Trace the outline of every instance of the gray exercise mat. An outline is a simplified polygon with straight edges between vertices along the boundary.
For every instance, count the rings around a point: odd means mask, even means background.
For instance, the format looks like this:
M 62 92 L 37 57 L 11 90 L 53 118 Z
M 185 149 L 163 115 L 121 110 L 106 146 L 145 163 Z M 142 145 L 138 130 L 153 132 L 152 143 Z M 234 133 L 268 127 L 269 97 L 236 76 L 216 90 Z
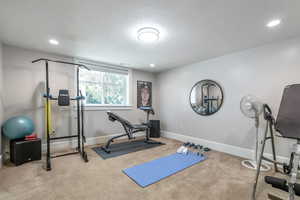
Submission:
M 111 149 L 111 153 L 107 153 L 100 148 L 102 147 L 96 147 L 92 148 L 96 153 L 104 159 L 112 158 L 134 152 L 159 146 L 164 145 L 164 143 L 158 144 L 153 144 L 145 143 L 145 142 L 144 138 L 143 140 L 138 140 L 126 142 L 121 143 L 111 144 L 110 149 Z M 150 140 L 150 142 L 152 141 L 154 140 Z

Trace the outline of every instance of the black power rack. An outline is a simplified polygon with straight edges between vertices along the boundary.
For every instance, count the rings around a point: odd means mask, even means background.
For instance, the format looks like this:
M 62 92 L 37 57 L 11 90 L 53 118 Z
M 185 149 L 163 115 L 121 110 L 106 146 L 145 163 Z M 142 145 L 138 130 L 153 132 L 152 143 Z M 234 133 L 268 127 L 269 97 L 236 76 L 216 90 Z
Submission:
M 68 62 L 57 60 L 52 60 L 44 58 L 41 58 L 36 60 L 32 61 L 32 63 L 45 62 L 46 74 L 46 94 L 43 96 L 46 100 L 46 137 L 47 141 L 46 164 L 46 170 L 49 171 L 51 170 L 51 158 L 53 158 L 70 155 L 77 154 L 79 153 L 85 162 L 88 162 L 88 158 L 84 148 L 84 144 L 86 140 L 84 133 L 84 102 L 83 102 L 85 98 L 82 94 L 80 90 L 79 83 L 79 78 L 80 68 L 83 68 L 87 70 L 91 70 L 84 65 L 76 63 Z M 68 94 L 64 96 L 62 94 L 63 102 L 67 99 L 67 102 L 72 101 L 72 100 L 77 102 L 77 133 L 73 135 L 58 137 L 50 137 L 49 113 L 50 113 L 49 105 L 50 101 L 61 101 L 60 96 L 57 98 L 52 97 L 50 92 L 49 79 L 49 62 L 59 63 L 63 64 L 70 65 L 76 68 L 76 94 L 77 96 L 73 98 L 69 98 Z M 54 140 L 65 139 L 69 138 L 77 138 L 78 144 L 77 142 L 77 147 L 75 152 L 68 153 L 52 156 L 50 154 L 50 145 L 51 145 L 50 141 Z M 66 104 L 61 106 L 68 106 L 70 103 L 64 103 Z M 62 90 L 65 92 L 67 90 Z

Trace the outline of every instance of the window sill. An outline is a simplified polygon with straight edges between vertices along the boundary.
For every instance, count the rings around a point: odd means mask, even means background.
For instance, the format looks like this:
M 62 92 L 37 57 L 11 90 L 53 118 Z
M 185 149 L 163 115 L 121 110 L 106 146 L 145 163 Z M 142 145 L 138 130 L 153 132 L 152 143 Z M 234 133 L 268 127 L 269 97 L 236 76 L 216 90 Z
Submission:
M 117 105 L 85 105 L 85 106 L 84 110 L 87 111 L 99 111 L 116 110 L 129 110 L 133 109 L 133 106 L 131 105 L 124 106 L 120 105 L 119 106 Z

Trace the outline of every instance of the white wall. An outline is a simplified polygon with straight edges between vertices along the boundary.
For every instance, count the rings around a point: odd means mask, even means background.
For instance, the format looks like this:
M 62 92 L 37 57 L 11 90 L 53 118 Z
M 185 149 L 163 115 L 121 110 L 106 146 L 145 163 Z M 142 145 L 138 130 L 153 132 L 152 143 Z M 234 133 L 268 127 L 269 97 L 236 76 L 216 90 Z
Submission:
M 37 132 L 39 136 L 44 136 L 44 111 L 42 94 L 44 94 L 45 82 L 45 68 L 44 63 L 36 64 L 31 63 L 32 60 L 43 57 L 45 58 L 62 59 L 68 61 L 72 58 L 65 58 L 60 56 L 9 46 L 4 45 L 3 51 L 5 91 L 4 102 L 5 119 L 18 115 L 26 115 L 32 117 L 37 127 L 36 133 Z M 86 130 L 85 132 L 87 137 L 96 137 L 106 135 L 123 133 L 123 130 L 119 123 L 114 123 L 108 120 L 107 116 L 104 110 L 92 110 L 90 111 L 86 111 L 85 117 L 86 121 Z M 133 70 L 133 108 L 125 110 L 114 110 L 114 111 L 130 121 L 136 123 L 141 122 L 145 120 L 145 112 L 136 109 L 136 81 L 139 80 L 151 81 L 153 84 L 153 107 L 156 108 L 156 85 L 155 76 L 151 73 Z M 60 64 L 50 63 L 50 78 L 52 91 L 56 96 L 59 89 L 68 88 L 74 91 L 74 72 L 72 67 Z M 57 107 L 53 107 L 54 110 L 58 110 L 54 114 L 60 113 L 60 115 L 55 115 L 54 125 L 56 126 L 56 131 L 59 136 L 68 135 L 73 126 L 72 121 L 74 122 L 75 113 L 70 118 L 70 112 L 67 110 L 61 110 L 59 111 Z
M 2 44 L 0 40 L 0 127 L 1 127 L 3 120 L 4 116 L 3 105 L 3 82 L 4 84 L 3 79 L 3 65 L 2 48 Z M 2 135 L 0 132 L 0 169 L 2 165 Z
M 253 149 L 255 133 L 253 121 L 243 116 L 239 108 L 240 99 L 247 94 L 252 94 L 258 97 L 264 102 L 270 105 L 276 115 L 278 110 L 284 85 L 300 82 L 300 38 L 288 40 L 259 47 L 201 62 L 164 72 L 159 74 L 158 78 L 160 118 L 163 130 L 194 137 L 219 143 L 226 144 L 249 149 Z M 198 115 L 192 110 L 189 104 L 189 92 L 194 84 L 203 79 L 211 79 L 216 81 L 224 88 L 224 103 L 221 109 L 216 114 L 206 117 Z M 276 141 L 280 155 L 288 156 L 289 146 L 286 140 L 282 139 Z
M 136 80 L 152 81 L 153 85 L 153 105 L 157 112 L 156 118 L 160 119 L 163 130 L 228 145 L 249 149 L 253 149 L 254 141 L 254 133 L 253 122 L 241 114 L 239 107 L 240 100 L 244 95 L 253 94 L 270 105 L 276 116 L 284 86 L 288 84 L 300 82 L 300 38 L 279 42 L 201 62 L 167 71 L 156 75 L 150 73 L 133 70 L 133 109 L 114 111 L 133 122 L 144 121 L 145 115 L 142 111 L 136 109 Z M 32 59 L 43 57 L 70 60 L 60 56 L 3 45 L 3 60 L 5 88 L 4 104 L 5 119 L 17 115 L 25 114 L 33 118 L 37 127 L 37 132 L 40 136 L 44 136 L 44 124 L 43 101 L 41 97 L 44 92 L 44 64 L 31 64 Z M 224 90 L 224 103 L 220 111 L 211 116 L 205 117 L 196 114 L 191 108 L 188 101 L 191 88 L 196 82 L 203 79 L 212 79 L 220 83 Z M 123 131 L 119 124 L 108 121 L 105 111 L 86 111 L 86 136 L 94 137 L 119 133 Z M 69 67 L 51 63 L 51 78 L 55 94 L 59 88 L 74 89 L 74 73 Z M 72 123 L 74 119 L 67 110 L 63 110 L 55 121 L 59 135 L 67 135 L 72 129 Z M 289 142 L 282 139 L 277 139 L 277 144 L 280 155 L 287 156 L 289 151 Z

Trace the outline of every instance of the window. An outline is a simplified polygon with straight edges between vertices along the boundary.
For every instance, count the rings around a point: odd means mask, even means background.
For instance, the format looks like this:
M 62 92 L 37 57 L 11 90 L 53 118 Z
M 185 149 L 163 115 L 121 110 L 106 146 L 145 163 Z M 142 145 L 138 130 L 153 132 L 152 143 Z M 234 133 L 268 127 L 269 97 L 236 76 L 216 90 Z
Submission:
M 80 88 L 83 94 L 86 98 L 86 105 L 95 106 L 129 106 L 129 72 L 124 70 L 125 71 L 109 70 L 91 70 L 89 71 L 85 70 L 81 70 L 79 79 L 80 81 Z

